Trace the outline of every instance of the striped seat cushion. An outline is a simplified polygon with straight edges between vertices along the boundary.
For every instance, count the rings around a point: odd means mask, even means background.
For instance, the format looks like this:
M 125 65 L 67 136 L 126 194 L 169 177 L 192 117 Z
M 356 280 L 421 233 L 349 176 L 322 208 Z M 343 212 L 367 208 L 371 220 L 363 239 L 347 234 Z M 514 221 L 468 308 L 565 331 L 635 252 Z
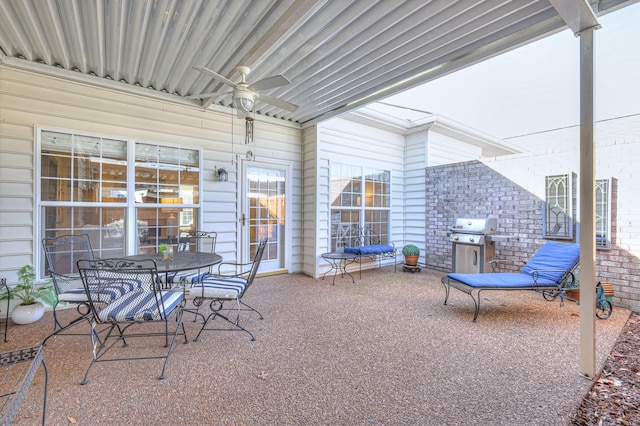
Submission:
M 89 288 L 94 288 L 93 293 L 95 298 L 103 302 L 106 302 L 122 295 L 127 292 L 141 287 L 141 281 L 133 279 L 117 279 L 117 282 L 104 286 L 99 290 L 97 289 L 98 285 L 96 284 L 91 284 Z M 58 295 L 58 300 L 61 302 L 86 302 L 88 299 L 84 287 L 70 289 Z M 80 283 L 82 285 L 81 280 Z
M 175 273 L 168 273 L 168 279 L 169 283 L 176 284 L 193 284 L 198 283 L 207 272 L 205 271 L 192 270 L 190 271 L 186 271 Z
M 195 284 L 192 288 L 188 289 L 188 294 L 194 297 L 214 298 L 223 299 L 237 299 L 239 295 L 243 292 L 246 286 L 247 279 L 240 277 L 222 278 L 211 276 L 207 276 L 199 283 Z
M 150 321 L 164 319 L 183 301 L 185 295 L 181 292 L 165 291 L 155 293 L 155 292 L 142 289 L 136 289 L 125 294 L 113 300 L 98 313 L 101 322 L 122 321 Z

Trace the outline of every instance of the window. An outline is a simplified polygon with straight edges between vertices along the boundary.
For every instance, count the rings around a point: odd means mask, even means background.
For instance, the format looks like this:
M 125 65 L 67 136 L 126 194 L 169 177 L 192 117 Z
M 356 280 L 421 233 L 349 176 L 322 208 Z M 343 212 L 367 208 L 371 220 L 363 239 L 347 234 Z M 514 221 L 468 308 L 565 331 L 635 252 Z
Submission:
M 143 143 L 135 143 L 135 202 L 138 227 L 148 231 L 139 234 L 139 251 L 145 252 L 154 251 L 158 244 L 176 241 L 181 232 L 190 232 L 197 229 L 197 210 L 194 206 L 199 204 L 199 153 L 193 150 Z
M 545 200 L 543 208 L 543 236 L 546 238 L 561 239 L 573 239 L 573 187 L 570 175 L 566 174 L 565 175 L 545 176 Z
M 158 243 L 167 242 L 181 230 L 189 231 L 197 228 L 197 215 L 199 210 L 200 152 L 196 150 L 137 143 L 125 140 L 43 130 L 38 129 L 40 186 L 39 190 L 40 238 L 87 232 L 97 257 L 117 257 L 132 252 L 144 253 L 156 250 Z M 138 237 L 127 238 L 130 232 Z M 127 161 L 131 155 L 136 161 Z
M 595 216 L 596 238 L 596 248 L 603 249 L 611 249 L 611 179 L 601 179 L 595 181 Z
M 366 227 L 381 237 L 384 243 L 389 240 L 389 225 L 391 201 L 390 194 L 390 171 L 374 169 L 336 163 L 331 165 L 331 251 L 342 249 L 346 236 L 356 235 L 359 228 Z

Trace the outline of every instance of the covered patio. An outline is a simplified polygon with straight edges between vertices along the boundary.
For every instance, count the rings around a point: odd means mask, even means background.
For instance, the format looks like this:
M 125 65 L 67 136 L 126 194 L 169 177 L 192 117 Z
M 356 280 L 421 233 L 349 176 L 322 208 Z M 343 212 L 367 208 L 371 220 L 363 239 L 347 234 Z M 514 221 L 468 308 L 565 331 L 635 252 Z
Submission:
M 168 365 L 166 380 L 158 380 L 161 360 L 121 362 L 94 367 L 88 385 L 79 384 L 92 355 L 86 336 L 58 337 L 48 341 L 44 356 L 49 368 L 48 424 L 423 424 L 483 424 L 502 425 L 525 424 L 566 425 L 592 383 L 577 373 L 575 366 L 579 356 L 579 306 L 569 301 L 561 308 L 558 301 L 548 302 L 535 292 L 484 292 L 483 309 L 477 323 L 472 323 L 473 303 L 465 294 L 454 294 L 446 307 L 440 271 L 424 269 L 419 273 L 393 273 L 393 267 L 364 271 L 361 280 L 336 279 L 336 284 L 300 274 L 277 275 L 258 278 L 245 300 L 260 309 L 266 319 L 248 324 L 258 340 L 251 342 L 243 332 L 207 332 L 200 341 L 178 346 Z M 630 312 L 616 307 L 610 319 L 596 321 L 598 370 L 601 368 Z M 24 326 L 10 326 L 10 347 L 25 347 L 42 341 L 53 327 L 50 311 L 40 323 Z M 40 424 L 43 378 L 39 371 L 15 420 L 20 425 Z M 198 325 L 185 318 L 188 333 L 192 338 Z M 134 344 L 122 351 L 136 351 Z

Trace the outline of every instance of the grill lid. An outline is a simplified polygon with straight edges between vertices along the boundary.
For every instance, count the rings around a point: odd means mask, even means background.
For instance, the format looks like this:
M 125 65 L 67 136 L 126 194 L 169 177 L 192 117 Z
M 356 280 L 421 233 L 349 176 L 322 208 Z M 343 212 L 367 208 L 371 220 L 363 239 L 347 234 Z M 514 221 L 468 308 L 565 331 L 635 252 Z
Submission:
M 495 233 L 497 226 L 497 218 L 456 218 L 453 225 L 450 229 L 451 232 L 473 234 L 477 234 L 490 235 Z

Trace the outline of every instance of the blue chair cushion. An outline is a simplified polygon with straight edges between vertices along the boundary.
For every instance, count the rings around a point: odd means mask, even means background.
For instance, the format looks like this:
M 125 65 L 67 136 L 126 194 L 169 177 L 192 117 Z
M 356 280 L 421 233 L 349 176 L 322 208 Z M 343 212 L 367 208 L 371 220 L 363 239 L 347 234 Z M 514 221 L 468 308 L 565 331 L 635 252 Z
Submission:
M 451 273 L 446 276 L 473 288 L 479 288 L 508 289 L 531 288 L 535 285 L 537 287 L 557 287 L 557 282 L 543 278 L 539 278 L 535 283 L 532 275 L 523 273 L 475 273 L 471 274 L 455 273 Z
M 246 286 L 247 279 L 242 277 L 236 277 L 224 278 L 213 276 L 206 276 L 198 283 L 194 284 L 191 288 L 187 290 L 188 294 L 194 297 L 198 297 L 220 299 L 237 299 L 239 295 L 243 292 Z
M 572 270 L 579 261 L 580 253 L 579 244 L 563 243 L 552 241 L 548 241 L 538 250 L 522 269 L 522 273 L 530 274 L 537 270 L 539 279 L 543 278 L 558 283 L 566 273 L 566 271 Z

